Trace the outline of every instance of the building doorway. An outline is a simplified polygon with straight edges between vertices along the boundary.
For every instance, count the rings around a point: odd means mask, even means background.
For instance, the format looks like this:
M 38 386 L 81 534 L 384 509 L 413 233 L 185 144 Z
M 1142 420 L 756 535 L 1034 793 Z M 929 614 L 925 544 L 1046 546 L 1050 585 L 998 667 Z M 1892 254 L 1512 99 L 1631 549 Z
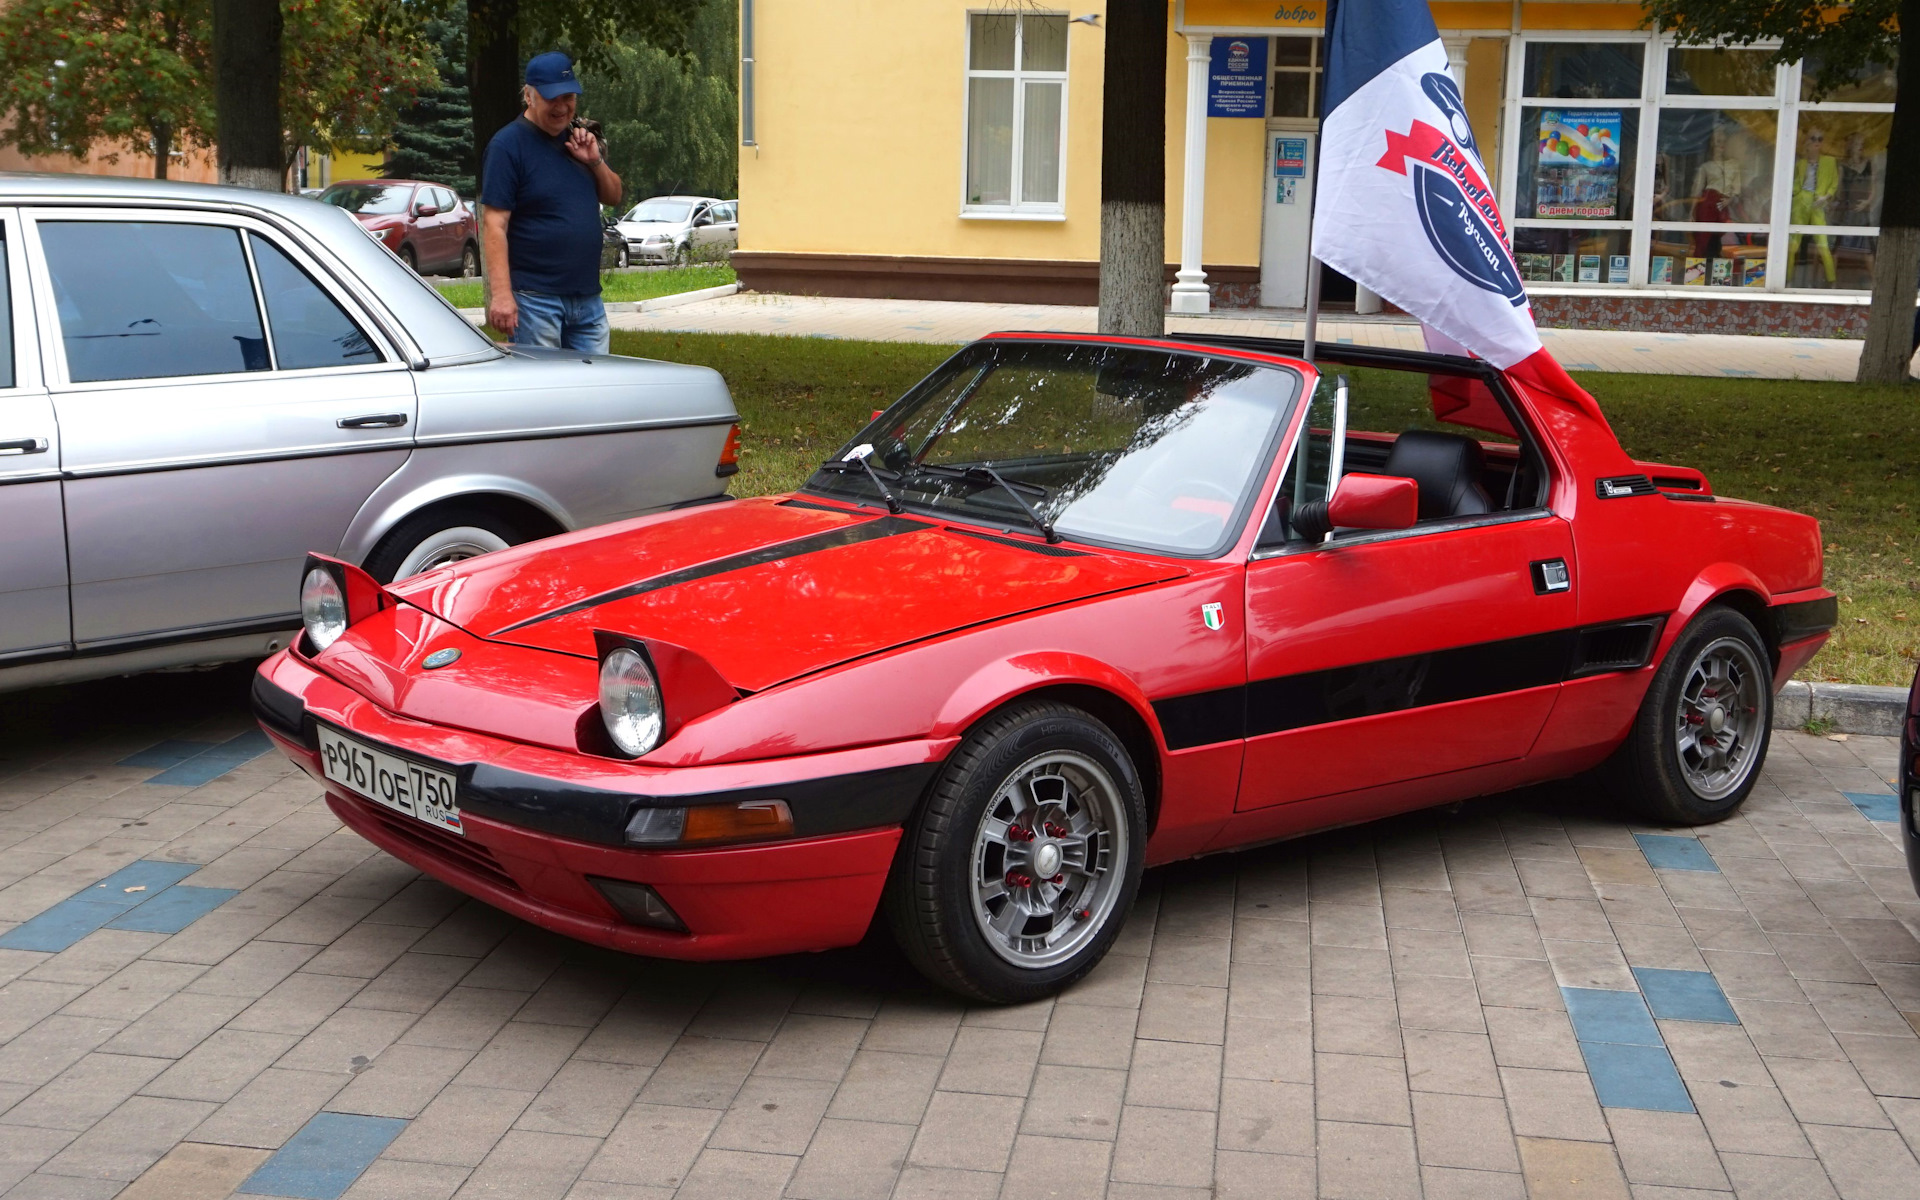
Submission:
M 1271 38 L 1269 108 L 1264 149 L 1261 260 L 1261 306 L 1299 309 L 1305 305 L 1309 256 L 1311 202 L 1319 131 L 1318 110 L 1323 79 L 1322 65 L 1324 39 L 1317 33 Z M 1334 270 L 1323 268 L 1321 301 L 1349 307 L 1357 294 L 1353 282 Z

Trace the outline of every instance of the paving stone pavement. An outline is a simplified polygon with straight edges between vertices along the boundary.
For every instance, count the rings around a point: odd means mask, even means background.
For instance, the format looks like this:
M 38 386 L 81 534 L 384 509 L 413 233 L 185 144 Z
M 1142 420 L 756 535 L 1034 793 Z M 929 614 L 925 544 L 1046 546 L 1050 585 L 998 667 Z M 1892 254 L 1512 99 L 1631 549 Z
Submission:
M 1152 872 L 1112 957 L 1056 1000 L 1014 1008 L 967 1007 L 922 985 L 882 946 L 751 964 L 689 965 L 621 958 L 538 932 L 422 877 L 340 828 L 308 779 L 274 754 L 156 782 L 197 755 L 242 756 L 244 669 L 0 697 L 0 1190 L 8 1197 L 201 1198 L 233 1193 L 350 1197 L 663 1198 L 1172 1197 L 1900 1198 L 1920 1195 L 1920 910 L 1888 824 L 1871 821 L 1896 766 L 1891 739 L 1777 733 L 1764 777 L 1740 816 L 1696 831 L 1637 827 L 1579 785 L 1551 786 Z M 71 942 L 58 951 L 11 948 L 19 929 L 66 903 L 31 936 Z M 173 887 L 232 891 L 228 896 L 166 900 Z
M 610 314 L 613 329 L 662 332 L 739 333 L 933 343 L 964 343 L 996 330 L 1039 330 L 1090 333 L 1097 329 L 1097 309 L 1092 307 L 828 297 L 745 292 L 656 311 Z M 1863 342 L 1843 339 L 1542 328 L 1542 343 L 1570 370 L 1709 376 L 1852 381 Z M 1168 314 L 1167 330 L 1299 339 L 1305 333 L 1301 310 L 1224 310 L 1203 316 Z M 1318 334 L 1322 341 L 1407 349 L 1425 348 L 1419 325 L 1405 316 L 1323 315 Z M 471 319 L 482 320 L 484 312 L 468 309 Z

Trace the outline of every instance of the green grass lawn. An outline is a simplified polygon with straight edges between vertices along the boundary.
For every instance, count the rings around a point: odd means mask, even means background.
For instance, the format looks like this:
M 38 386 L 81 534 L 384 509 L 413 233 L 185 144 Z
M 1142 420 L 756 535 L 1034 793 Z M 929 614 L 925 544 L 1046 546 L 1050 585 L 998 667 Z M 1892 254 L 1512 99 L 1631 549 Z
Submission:
M 723 263 L 708 263 L 684 267 L 602 273 L 602 298 L 610 302 L 629 302 L 734 283 L 736 277 L 731 265 Z M 445 281 L 431 281 L 450 302 L 460 308 L 478 308 L 484 304 L 482 283 L 478 280 L 461 279 Z
M 1820 518 L 1826 539 L 1826 584 L 1841 595 L 1841 623 L 1833 639 L 1801 677 L 1857 683 L 1906 685 L 1920 657 L 1920 525 L 1920 388 L 1868 387 L 1836 383 L 1581 373 L 1576 376 L 1600 401 L 1627 450 L 1636 456 L 1705 470 L 1716 492 L 1796 509 Z M 789 490 L 884 407 L 953 351 L 955 347 L 783 337 L 615 332 L 614 352 L 713 366 L 725 374 L 744 422 L 744 454 L 733 492 L 749 496 Z M 1351 370 L 1358 427 L 1399 429 L 1427 410 L 1423 380 L 1401 373 Z

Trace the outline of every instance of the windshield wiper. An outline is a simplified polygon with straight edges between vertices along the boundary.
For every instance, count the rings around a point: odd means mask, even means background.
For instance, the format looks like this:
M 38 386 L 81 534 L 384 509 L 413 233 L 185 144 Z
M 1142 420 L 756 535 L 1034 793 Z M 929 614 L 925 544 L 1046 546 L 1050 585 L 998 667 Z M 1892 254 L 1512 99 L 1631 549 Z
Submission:
M 819 470 L 835 473 L 851 473 L 861 469 L 872 482 L 884 500 L 890 513 L 899 515 L 903 510 L 903 506 L 896 496 L 888 489 L 868 460 L 873 451 L 871 444 L 862 444 L 840 460 L 830 459 L 820 464 Z
M 920 463 L 913 466 L 912 472 L 931 474 L 983 484 L 990 483 L 998 485 L 1015 499 L 1035 527 L 1041 531 L 1050 545 L 1061 540 L 1050 521 L 1041 515 L 1025 498 L 1023 492 L 1036 495 L 1043 500 L 1051 498 L 1052 493 L 1045 486 L 1030 483 L 1009 481 L 989 465 L 979 464 L 962 467 Z

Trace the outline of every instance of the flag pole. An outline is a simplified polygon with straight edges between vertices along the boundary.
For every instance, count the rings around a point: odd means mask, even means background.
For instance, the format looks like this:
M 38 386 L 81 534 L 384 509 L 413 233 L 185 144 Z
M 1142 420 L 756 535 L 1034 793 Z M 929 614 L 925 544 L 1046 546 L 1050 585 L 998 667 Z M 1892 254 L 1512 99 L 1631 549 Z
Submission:
M 1328 53 L 1327 44 L 1332 34 L 1338 0 L 1328 0 L 1321 48 L 1320 69 L 1314 103 L 1316 122 L 1313 141 L 1312 186 L 1308 200 L 1308 223 L 1309 256 L 1302 358 L 1310 363 L 1314 361 L 1323 268 L 1311 250 L 1319 180 L 1318 167 L 1324 127 L 1326 72 Z

